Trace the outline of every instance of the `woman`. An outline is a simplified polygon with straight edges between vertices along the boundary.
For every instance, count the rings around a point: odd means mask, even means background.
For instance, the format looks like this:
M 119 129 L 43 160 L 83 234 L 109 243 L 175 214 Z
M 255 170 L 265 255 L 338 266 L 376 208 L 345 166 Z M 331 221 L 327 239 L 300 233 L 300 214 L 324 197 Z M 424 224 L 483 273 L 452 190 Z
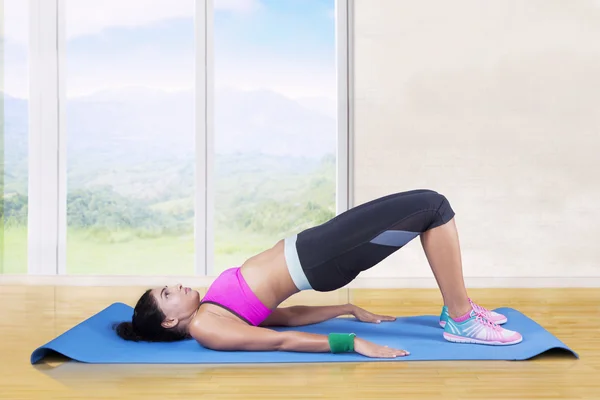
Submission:
M 280 332 L 267 328 L 271 326 L 297 326 L 316 323 L 347 314 L 367 322 L 394 321 L 393 317 L 375 315 L 353 305 L 313 307 L 299 306 L 283 308 L 278 306 L 289 297 L 302 290 L 333 291 L 346 285 L 364 271 L 374 266 L 418 236 L 442 294 L 444 302 L 440 318 L 444 338 L 452 342 L 497 345 L 517 344 L 523 339 L 519 333 L 501 328 L 507 317 L 479 306 L 469 299 L 463 280 L 460 249 L 453 210 L 445 197 L 431 190 L 416 190 L 386 196 L 353 208 L 322 224 L 280 241 L 271 248 L 250 258 L 242 266 L 225 270 L 213 283 L 201 301 L 198 291 L 178 286 L 149 289 L 137 302 L 131 322 L 123 322 L 117 326 L 117 332 L 124 340 L 169 341 L 192 338 L 205 347 L 216 350 L 323 352 L 356 352 L 365 356 L 386 358 L 409 355 L 407 351 L 388 347 L 363 340 L 351 333 L 323 335 L 292 331 Z

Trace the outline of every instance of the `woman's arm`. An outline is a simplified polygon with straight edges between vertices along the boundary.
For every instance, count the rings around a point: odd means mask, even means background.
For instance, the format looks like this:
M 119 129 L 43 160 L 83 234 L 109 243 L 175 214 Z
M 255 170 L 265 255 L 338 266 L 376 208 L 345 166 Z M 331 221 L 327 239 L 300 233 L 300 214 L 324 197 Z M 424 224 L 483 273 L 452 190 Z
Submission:
M 344 305 L 318 306 L 299 306 L 283 307 L 275 309 L 271 315 L 260 325 L 262 326 L 299 326 L 313 324 L 325 321 L 339 316 L 352 314 L 352 305 L 348 304 Z
M 395 317 L 374 314 L 352 304 L 347 304 L 343 305 L 321 306 L 294 306 L 283 308 L 277 308 L 260 326 L 298 326 L 314 324 L 344 315 L 352 315 L 362 322 L 370 322 L 377 323 L 383 321 L 394 321 Z
M 225 318 L 213 318 L 193 322 L 190 327 L 190 334 L 203 346 L 212 350 L 227 351 L 282 351 L 323 353 L 331 351 L 329 336 L 295 331 L 286 331 L 282 332 L 260 327 L 256 327 Z M 353 342 L 354 352 L 370 357 L 389 358 L 408 355 L 407 351 L 394 349 L 376 344 L 354 336 Z

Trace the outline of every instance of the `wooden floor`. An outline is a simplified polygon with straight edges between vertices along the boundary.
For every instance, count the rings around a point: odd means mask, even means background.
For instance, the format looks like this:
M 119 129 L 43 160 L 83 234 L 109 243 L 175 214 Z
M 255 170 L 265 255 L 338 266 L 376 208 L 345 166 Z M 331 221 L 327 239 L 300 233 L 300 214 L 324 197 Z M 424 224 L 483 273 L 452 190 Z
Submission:
M 109 398 L 132 399 L 179 399 L 183 398 L 246 399 L 330 398 L 369 399 L 383 398 L 392 399 L 600 399 L 600 289 L 471 290 L 470 295 L 484 306 L 495 307 L 505 306 L 517 308 L 543 325 L 580 354 L 580 360 L 555 354 L 524 362 L 389 362 L 365 363 L 235 366 L 193 365 L 89 365 L 58 360 L 34 366 L 29 364 L 29 356 L 33 350 L 113 302 L 120 301 L 133 304 L 142 288 L 41 287 L 37 286 L 0 286 L 0 399 L 86 399 Z M 303 293 L 287 304 L 340 304 L 350 301 L 375 312 L 397 315 L 435 314 L 439 312 L 439 293 L 434 290 L 344 290 L 327 294 Z

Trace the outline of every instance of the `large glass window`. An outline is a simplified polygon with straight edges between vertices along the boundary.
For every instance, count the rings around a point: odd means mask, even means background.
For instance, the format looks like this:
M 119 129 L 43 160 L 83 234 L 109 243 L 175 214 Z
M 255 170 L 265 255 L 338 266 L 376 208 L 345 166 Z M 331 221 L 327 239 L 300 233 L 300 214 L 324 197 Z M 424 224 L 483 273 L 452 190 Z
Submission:
M 66 46 L 64 80 L 66 87 L 67 183 L 67 274 L 194 274 L 194 177 L 196 156 L 194 147 L 195 27 L 195 0 L 102 0 L 67 0 L 66 5 Z
M 277 240 L 310 226 L 326 221 L 335 215 L 337 130 L 336 123 L 337 108 L 335 22 L 335 0 L 284 1 L 280 0 L 244 1 L 214 0 L 214 21 L 215 134 L 214 187 L 214 266 L 208 266 L 212 276 L 226 268 L 237 265 L 250 256 L 273 245 Z
M 28 102 L 29 94 L 28 62 L 29 28 L 28 1 L 18 0 L 0 0 L 0 204 L 0 273 L 27 273 L 27 226 L 28 184 Z

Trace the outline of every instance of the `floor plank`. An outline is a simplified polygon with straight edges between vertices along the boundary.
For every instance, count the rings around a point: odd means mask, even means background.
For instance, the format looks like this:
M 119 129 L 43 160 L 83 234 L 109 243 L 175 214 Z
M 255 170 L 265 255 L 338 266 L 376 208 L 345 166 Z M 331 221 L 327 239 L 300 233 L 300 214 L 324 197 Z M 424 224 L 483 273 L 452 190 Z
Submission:
M 64 362 L 60 359 L 34 366 L 29 365 L 29 356 L 33 350 L 113 302 L 120 301 L 133 305 L 143 288 L 127 287 L 76 287 L 0 286 L 0 352 L 3 361 L 0 365 L 0 399 L 73 399 L 90 398 L 165 399 L 186 397 L 224 399 L 338 398 L 373 399 L 377 398 L 446 399 L 600 399 L 600 289 L 472 289 L 469 294 L 479 303 L 490 308 L 505 306 L 517 308 L 543 325 L 580 354 L 579 360 L 561 355 L 550 355 L 523 362 L 501 362 L 491 361 L 371 363 L 230 366 L 208 365 L 92 365 Z M 395 315 L 438 314 L 440 300 L 439 291 L 422 289 L 398 290 L 342 290 L 330 293 L 302 293 L 285 304 L 342 304 L 349 301 L 375 312 Z

